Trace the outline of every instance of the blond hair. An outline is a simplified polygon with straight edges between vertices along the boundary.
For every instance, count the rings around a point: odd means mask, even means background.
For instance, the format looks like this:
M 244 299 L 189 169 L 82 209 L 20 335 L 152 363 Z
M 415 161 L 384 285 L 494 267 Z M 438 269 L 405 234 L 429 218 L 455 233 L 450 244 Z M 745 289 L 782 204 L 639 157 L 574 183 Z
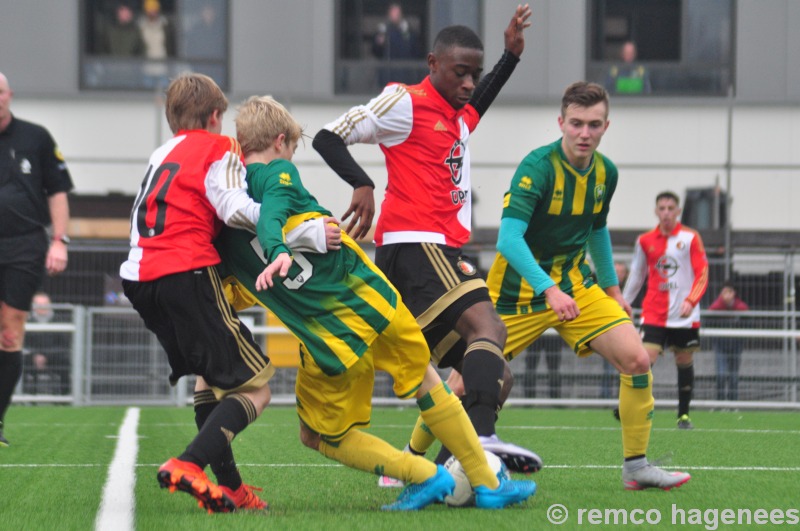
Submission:
M 175 135 L 179 130 L 206 129 L 210 118 L 215 110 L 219 111 L 221 116 L 227 109 L 228 101 L 223 92 L 212 78 L 202 74 L 192 73 L 187 73 L 179 76 L 172 81 L 166 91 L 166 116 L 171 130 Z
M 285 107 L 271 96 L 252 96 L 238 107 L 238 113 L 235 121 L 237 133 L 237 138 L 245 155 L 252 153 L 265 151 L 280 134 L 285 134 L 287 143 L 299 140 L 303 132 L 302 126 L 296 121 Z

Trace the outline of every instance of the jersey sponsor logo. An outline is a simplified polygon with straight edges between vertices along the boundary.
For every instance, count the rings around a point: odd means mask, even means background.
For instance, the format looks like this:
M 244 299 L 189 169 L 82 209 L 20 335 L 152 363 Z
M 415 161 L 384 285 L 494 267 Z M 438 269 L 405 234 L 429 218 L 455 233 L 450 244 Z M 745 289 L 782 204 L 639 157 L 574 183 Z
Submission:
M 448 168 L 450 172 L 452 182 L 457 186 L 461 182 L 462 176 L 463 161 L 466 148 L 465 144 L 460 139 L 455 141 L 451 148 L 448 156 L 444 161 L 444 163 Z
M 445 125 L 439 120 L 435 125 L 434 128 L 435 131 L 447 131 L 447 129 Z
M 459 205 L 465 203 L 467 199 L 469 192 L 461 189 L 459 189 L 450 191 L 451 200 L 454 205 Z
M 521 188 L 525 190 L 530 190 L 532 186 L 532 179 L 528 176 L 523 176 L 520 180 L 518 187 Z
M 602 202 L 605 196 L 606 192 L 606 188 L 605 184 L 597 184 L 594 189 L 594 199 L 596 203 Z
M 457 266 L 464 275 L 471 276 L 475 275 L 477 272 L 477 267 L 472 263 L 468 260 L 462 257 L 457 263 Z
M 292 186 L 292 182 L 290 174 L 284 172 L 279 175 L 279 181 L 281 185 L 288 186 Z
M 679 268 L 677 261 L 673 258 L 669 256 L 665 255 L 660 257 L 655 265 L 655 269 L 659 274 L 662 278 L 667 279 L 675 275 Z

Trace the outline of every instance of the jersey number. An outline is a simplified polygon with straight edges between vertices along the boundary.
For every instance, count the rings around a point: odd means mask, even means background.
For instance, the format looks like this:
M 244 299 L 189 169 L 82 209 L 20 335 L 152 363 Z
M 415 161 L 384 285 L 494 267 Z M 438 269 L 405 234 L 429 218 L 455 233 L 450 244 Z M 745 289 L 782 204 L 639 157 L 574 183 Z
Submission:
M 298 290 L 312 277 L 313 271 L 313 265 L 301 252 L 293 251 L 293 262 L 302 269 L 295 277 L 288 277 L 283 280 L 283 284 L 287 289 L 294 290 Z M 253 237 L 250 242 L 251 247 L 262 262 L 266 265 L 267 261 L 264 257 L 264 253 L 257 237 Z
M 153 166 L 149 168 L 136 199 L 132 223 L 135 221 L 140 237 L 148 238 L 158 236 L 164 232 L 167 206 L 165 198 L 169 188 L 180 167 L 177 163 L 164 163 L 153 172 Z M 155 209 L 155 222 L 153 226 L 148 225 L 147 219 L 148 215 L 148 205 L 152 202 Z M 156 188 L 160 181 L 160 187 Z

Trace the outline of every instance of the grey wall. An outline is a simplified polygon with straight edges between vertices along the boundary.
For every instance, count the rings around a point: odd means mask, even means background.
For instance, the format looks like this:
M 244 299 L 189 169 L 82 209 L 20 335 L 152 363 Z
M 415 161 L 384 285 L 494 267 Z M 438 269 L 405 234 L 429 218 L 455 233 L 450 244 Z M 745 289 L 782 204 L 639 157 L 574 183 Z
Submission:
M 231 91 L 237 98 L 248 94 L 270 92 L 287 99 L 327 100 L 332 98 L 336 4 L 333 0 L 231 0 Z M 103 93 L 81 93 L 78 89 L 80 0 L 0 0 L 0 70 L 11 78 L 17 93 L 29 96 L 103 98 Z M 751 102 L 800 102 L 800 14 L 800 3 L 796 0 L 738 0 L 736 20 L 736 64 L 737 98 Z M 533 26 L 528 33 L 523 65 L 504 90 L 500 101 L 530 100 L 558 97 L 566 84 L 584 76 L 586 37 L 586 0 L 535 0 L 530 3 L 533 10 Z M 502 32 L 518 2 L 510 0 L 486 0 L 483 4 L 483 27 L 488 67 L 502 50 Z M 147 98 L 151 95 L 131 94 L 131 99 Z
M 736 69 L 737 98 L 747 100 L 780 102 L 800 100 L 800 35 L 797 30 L 800 25 L 800 3 L 795 0 L 740 0 L 737 4 L 736 59 Z

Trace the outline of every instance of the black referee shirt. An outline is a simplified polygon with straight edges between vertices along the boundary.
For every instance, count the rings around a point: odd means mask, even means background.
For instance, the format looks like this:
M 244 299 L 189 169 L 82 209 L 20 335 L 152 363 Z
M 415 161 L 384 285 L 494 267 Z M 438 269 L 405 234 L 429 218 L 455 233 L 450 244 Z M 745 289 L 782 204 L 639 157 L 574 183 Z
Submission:
M 44 127 L 12 117 L 9 126 L 0 133 L 0 238 L 26 234 L 51 224 L 47 197 L 59 192 L 70 192 L 74 187 L 65 162 L 52 137 Z

